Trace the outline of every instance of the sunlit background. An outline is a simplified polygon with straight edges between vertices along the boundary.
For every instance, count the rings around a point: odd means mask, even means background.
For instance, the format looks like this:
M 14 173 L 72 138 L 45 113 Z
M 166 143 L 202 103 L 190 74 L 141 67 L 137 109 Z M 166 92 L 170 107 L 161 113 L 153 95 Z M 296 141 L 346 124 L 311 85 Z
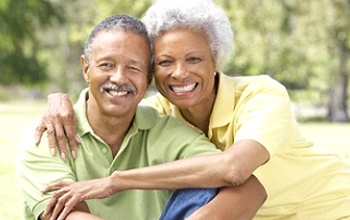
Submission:
M 267 74 L 278 80 L 286 86 L 293 102 L 293 110 L 298 118 L 301 128 L 305 135 L 316 142 L 334 150 L 350 162 L 350 139 L 348 135 L 350 131 L 348 102 L 349 104 L 350 40 L 350 2 L 346 0 L 243 0 L 213 0 L 223 8 L 231 21 L 235 36 L 235 52 L 226 68 L 226 75 L 250 75 Z M 115 0 L 0 0 L 0 177 L 0 219 L 21 219 L 21 211 L 20 196 L 15 176 L 15 165 L 16 151 L 21 134 L 29 124 L 43 113 L 47 94 L 60 91 L 68 93 L 74 102 L 81 89 L 86 86 L 81 76 L 79 59 L 86 39 L 91 29 L 104 18 L 113 14 L 128 14 L 140 19 L 153 0 L 139 0 L 135 1 Z

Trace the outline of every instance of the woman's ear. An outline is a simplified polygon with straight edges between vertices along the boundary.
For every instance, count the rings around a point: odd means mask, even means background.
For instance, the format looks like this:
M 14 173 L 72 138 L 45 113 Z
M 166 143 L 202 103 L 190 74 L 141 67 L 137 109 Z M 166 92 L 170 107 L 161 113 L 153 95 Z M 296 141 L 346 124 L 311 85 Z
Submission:
M 83 76 L 85 80 L 88 85 L 90 84 L 89 79 L 89 63 L 85 56 L 83 55 L 81 55 L 80 60 L 82 71 Z

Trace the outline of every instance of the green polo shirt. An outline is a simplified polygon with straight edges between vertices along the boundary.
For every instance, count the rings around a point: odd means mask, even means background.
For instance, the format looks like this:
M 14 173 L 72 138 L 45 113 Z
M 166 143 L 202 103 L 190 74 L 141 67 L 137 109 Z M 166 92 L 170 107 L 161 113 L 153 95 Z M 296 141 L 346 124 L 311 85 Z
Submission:
M 39 146 L 36 146 L 33 140 L 34 134 L 34 129 L 30 129 L 25 136 L 18 160 L 18 174 L 20 183 L 24 196 L 24 202 L 26 219 L 36 219 L 42 213 L 52 194 L 43 194 L 39 191 L 50 183 L 62 180 L 79 181 L 110 176 L 114 170 L 124 170 L 153 165 L 202 154 L 220 152 L 210 143 L 206 137 L 173 117 L 165 116 L 160 116 L 158 112 L 152 108 L 144 106 L 140 106 L 137 111 L 133 122 L 127 134 L 117 155 L 114 159 L 108 145 L 94 133 L 88 122 L 86 115 L 86 101 L 87 90 L 83 90 L 75 107 L 75 111 L 77 118 L 77 131 L 82 143 L 77 152 L 77 157 L 74 161 L 70 156 L 63 162 L 56 153 L 55 157 L 50 155 L 48 144 L 45 136 Z M 158 219 L 171 192 L 167 190 L 127 190 L 105 199 L 87 201 L 91 212 L 92 213 L 103 218 L 113 220 L 117 219 L 140 220 Z

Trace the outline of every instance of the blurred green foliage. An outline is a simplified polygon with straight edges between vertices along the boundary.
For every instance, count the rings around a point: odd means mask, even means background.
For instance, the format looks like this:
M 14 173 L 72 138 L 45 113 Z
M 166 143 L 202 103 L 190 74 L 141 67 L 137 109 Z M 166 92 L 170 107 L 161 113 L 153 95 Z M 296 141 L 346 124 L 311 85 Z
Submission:
M 39 52 L 42 49 L 46 49 L 41 44 L 37 35 L 38 31 L 40 33 L 48 28 L 55 22 L 63 23 L 63 8 L 46 0 L 3 0 L 0 6 L 0 29 L 1 27 L 0 38 L 1 41 L 0 46 L 0 64 L 1 68 L 0 73 L 0 84 L 9 84 L 16 83 L 31 84 L 41 82 L 47 79 L 47 70 L 45 67 L 44 61 L 40 59 Z
M 230 75 L 249 75 L 268 74 L 281 82 L 289 89 L 299 89 L 317 91 L 322 95 L 326 94 L 329 103 L 341 106 L 342 111 L 347 108 L 346 103 L 348 91 L 350 50 L 350 0 L 282 0 L 278 1 L 272 0 L 213 0 L 223 8 L 231 21 L 235 36 L 235 52 L 226 69 L 226 73 Z M 126 14 L 141 18 L 153 1 L 149 0 L 128 1 L 120 0 L 93 0 L 89 1 L 81 0 L 3 0 L 0 4 L 0 85 L 13 84 L 29 84 L 45 82 L 46 93 L 60 91 L 76 94 L 85 85 L 80 73 L 79 58 L 82 52 L 85 41 L 91 29 L 104 18 L 113 14 Z M 331 101 L 342 100 L 340 104 Z

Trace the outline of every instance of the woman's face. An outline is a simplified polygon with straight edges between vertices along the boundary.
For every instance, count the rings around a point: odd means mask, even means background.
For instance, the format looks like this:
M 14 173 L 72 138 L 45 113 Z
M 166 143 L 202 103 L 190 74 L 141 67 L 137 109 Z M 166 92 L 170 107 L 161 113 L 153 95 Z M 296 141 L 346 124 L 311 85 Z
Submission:
M 208 40 L 204 32 L 191 30 L 183 28 L 170 30 L 157 37 L 154 42 L 155 68 L 155 75 L 156 85 L 161 94 L 167 98 L 168 100 L 181 109 L 193 107 L 197 105 L 207 105 L 208 103 L 213 103 L 212 100 L 208 101 L 209 99 L 213 99 L 215 92 L 215 78 L 214 74 L 215 70 L 215 66 Z

